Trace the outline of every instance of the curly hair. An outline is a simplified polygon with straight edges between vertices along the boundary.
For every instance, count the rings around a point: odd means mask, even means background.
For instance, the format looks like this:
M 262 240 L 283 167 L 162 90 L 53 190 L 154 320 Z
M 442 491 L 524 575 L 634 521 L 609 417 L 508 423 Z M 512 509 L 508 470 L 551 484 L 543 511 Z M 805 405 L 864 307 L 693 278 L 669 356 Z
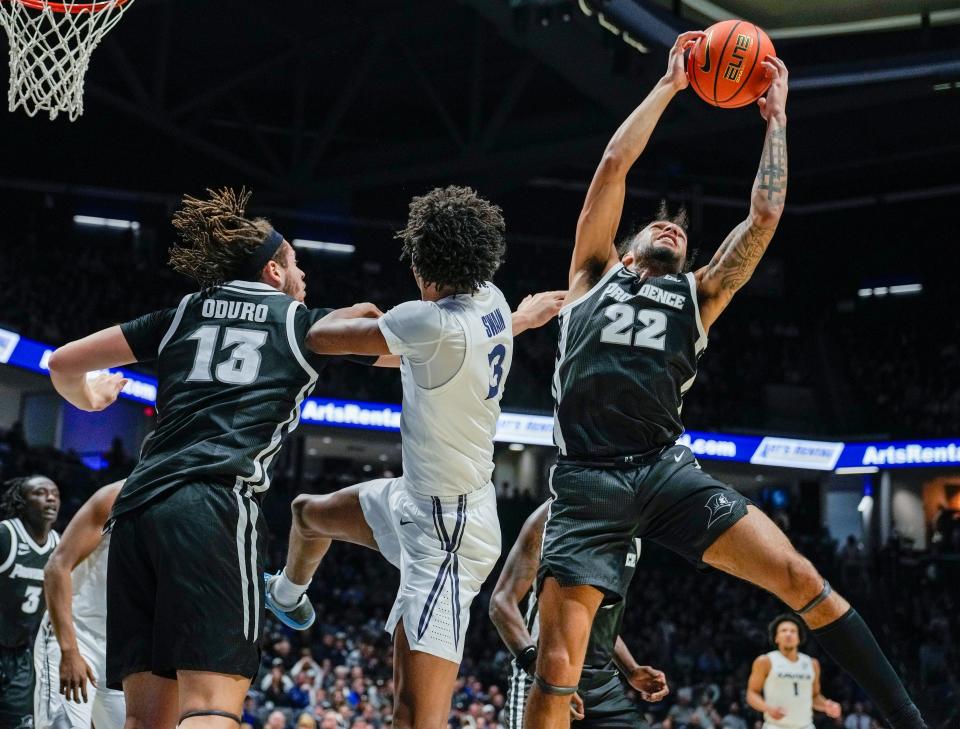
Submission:
M 776 617 L 768 626 L 768 637 L 771 644 L 776 645 L 776 634 L 781 624 L 785 622 L 793 623 L 798 628 L 799 642 L 802 644 L 806 639 L 806 627 L 801 618 L 794 614 L 790 613 L 784 613 Z
M 4 520 L 24 516 L 27 506 L 24 494 L 25 488 L 30 481 L 37 478 L 46 478 L 37 474 L 29 476 L 14 478 L 3 483 L 3 491 L 0 497 L 0 520 Z
M 475 293 L 487 281 L 491 279 L 503 260 L 505 253 L 505 224 L 501 209 L 478 195 L 472 188 L 455 186 L 434 189 L 422 196 L 414 197 L 409 206 L 409 215 L 406 227 L 394 236 L 403 242 L 402 260 L 408 261 L 425 284 L 432 284 L 439 289 L 449 288 L 459 292 Z
M 199 199 L 185 194 L 181 207 L 171 220 L 183 244 L 175 244 L 170 250 L 169 265 L 176 271 L 195 279 L 202 288 L 209 288 L 242 274 L 251 254 L 263 243 L 273 230 L 269 221 L 263 218 L 245 218 L 245 209 L 252 193 L 243 188 L 238 193 L 229 187 L 218 190 L 206 189 L 210 199 Z M 283 265 L 279 249 L 273 260 Z

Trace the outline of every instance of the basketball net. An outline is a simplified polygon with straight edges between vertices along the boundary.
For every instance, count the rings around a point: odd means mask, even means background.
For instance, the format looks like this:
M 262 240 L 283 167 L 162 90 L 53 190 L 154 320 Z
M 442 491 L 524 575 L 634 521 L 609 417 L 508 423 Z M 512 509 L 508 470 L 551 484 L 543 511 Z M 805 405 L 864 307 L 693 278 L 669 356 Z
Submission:
M 9 78 L 8 103 L 11 113 L 20 107 L 31 117 L 44 110 L 52 121 L 63 111 L 74 122 L 83 112 L 84 79 L 92 53 L 107 32 L 114 27 L 134 0 L 107 0 L 92 3 L 69 0 L 54 3 L 47 0 L 0 0 L 0 20 L 9 40 Z

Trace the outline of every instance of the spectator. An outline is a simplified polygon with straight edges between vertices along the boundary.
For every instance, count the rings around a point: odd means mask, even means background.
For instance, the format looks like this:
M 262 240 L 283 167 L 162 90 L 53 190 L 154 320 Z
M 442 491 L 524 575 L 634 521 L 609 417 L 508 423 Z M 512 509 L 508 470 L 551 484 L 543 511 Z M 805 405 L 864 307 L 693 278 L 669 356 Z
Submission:
M 263 729 L 285 729 L 287 722 L 286 716 L 280 710 L 275 710 L 270 713 Z
M 727 729 L 747 729 L 747 723 L 741 715 L 739 702 L 730 702 L 727 713 L 721 720 L 721 726 Z
M 300 714 L 295 725 L 297 729 L 317 729 L 317 720 L 310 714 L 306 712 Z
M 864 704 L 860 702 L 856 702 L 854 706 L 854 711 L 847 716 L 844 722 L 845 729 L 872 729 L 874 720 L 865 712 Z

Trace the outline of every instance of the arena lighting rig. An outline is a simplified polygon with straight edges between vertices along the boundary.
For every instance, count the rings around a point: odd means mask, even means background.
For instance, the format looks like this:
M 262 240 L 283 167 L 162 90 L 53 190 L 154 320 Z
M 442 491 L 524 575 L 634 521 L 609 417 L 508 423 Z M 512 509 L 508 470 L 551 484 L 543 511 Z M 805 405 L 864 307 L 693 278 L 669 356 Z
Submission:
M 953 466 L 960 465 L 960 438 L 954 439 L 854 442 L 822 441 L 776 436 L 728 434 L 687 430 L 678 440 L 700 458 L 767 466 L 834 472 L 838 474 L 861 474 L 894 469 Z M 305 400 L 301 410 L 301 421 L 314 425 L 394 432 L 399 432 L 401 408 L 399 404 L 394 404 L 312 397 Z M 501 412 L 495 441 L 516 444 L 553 446 L 553 417 L 509 412 Z M 47 362 L 55 348 L 0 328 L 0 363 L 49 376 Z M 145 405 L 155 405 L 158 384 L 154 378 L 126 369 L 114 369 L 129 380 L 120 396 Z

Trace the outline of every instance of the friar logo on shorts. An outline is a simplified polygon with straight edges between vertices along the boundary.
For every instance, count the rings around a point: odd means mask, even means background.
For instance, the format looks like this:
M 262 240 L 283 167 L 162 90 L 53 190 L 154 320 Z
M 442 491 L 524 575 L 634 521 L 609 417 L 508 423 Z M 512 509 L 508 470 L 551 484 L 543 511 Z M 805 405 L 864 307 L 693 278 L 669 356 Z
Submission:
M 709 513 L 709 517 L 707 527 L 708 529 L 719 519 L 730 514 L 735 506 L 736 502 L 723 493 L 718 493 L 710 497 L 705 505 Z

